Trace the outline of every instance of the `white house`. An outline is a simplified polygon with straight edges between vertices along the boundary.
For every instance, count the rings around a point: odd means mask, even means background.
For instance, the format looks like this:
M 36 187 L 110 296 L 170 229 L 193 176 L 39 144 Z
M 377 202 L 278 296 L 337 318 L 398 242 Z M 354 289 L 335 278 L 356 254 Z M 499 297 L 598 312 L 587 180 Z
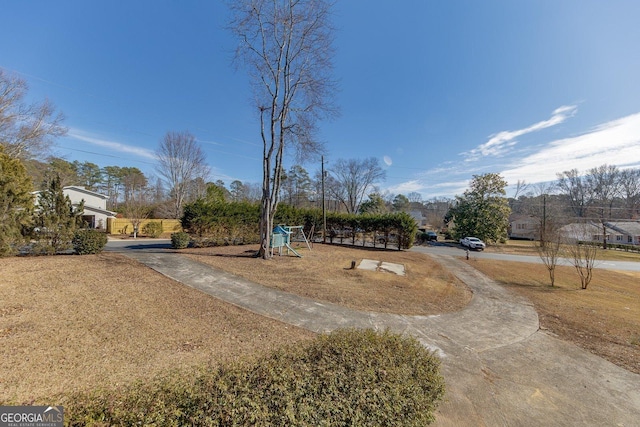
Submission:
M 107 218 L 116 218 L 116 213 L 106 209 L 107 196 L 88 190 L 81 186 L 67 186 L 63 188 L 63 195 L 68 196 L 73 205 L 77 206 L 80 202 L 84 201 L 84 209 L 82 213 L 82 218 L 89 228 L 106 229 L 107 225 Z M 37 191 L 33 193 L 35 198 L 34 201 L 37 207 L 38 201 L 37 195 L 41 192 Z
M 565 236 L 571 238 L 586 241 L 592 241 L 603 242 L 604 239 L 608 243 L 614 244 L 635 245 L 640 245 L 640 222 L 636 221 L 621 221 L 617 222 L 608 222 L 604 223 L 604 228 L 602 223 L 575 223 L 566 225 L 560 229 Z
M 572 223 L 561 227 L 559 231 L 565 238 L 583 241 L 603 242 L 603 232 L 607 231 L 605 237 L 608 243 L 610 236 L 610 230 L 606 228 L 603 230 L 602 224 L 590 223 Z
M 417 210 L 410 210 L 409 215 L 413 217 L 419 229 L 424 229 L 428 227 L 429 225 L 427 220 L 424 216 L 423 212 L 420 210 L 415 209 Z
M 521 239 L 534 240 L 539 239 L 540 220 L 530 215 L 512 215 L 509 219 L 509 239 Z
M 82 214 L 82 218 L 89 228 L 95 228 L 102 229 L 107 227 L 107 218 L 116 216 L 116 213 L 106 209 L 106 204 L 108 197 L 99 193 L 88 190 L 84 187 L 80 186 L 67 186 L 63 188 L 63 194 L 68 197 L 75 206 L 84 200 L 84 210 Z
M 611 230 L 609 243 L 625 244 L 640 245 L 640 222 L 636 221 L 621 221 L 617 222 L 608 222 L 604 224 Z

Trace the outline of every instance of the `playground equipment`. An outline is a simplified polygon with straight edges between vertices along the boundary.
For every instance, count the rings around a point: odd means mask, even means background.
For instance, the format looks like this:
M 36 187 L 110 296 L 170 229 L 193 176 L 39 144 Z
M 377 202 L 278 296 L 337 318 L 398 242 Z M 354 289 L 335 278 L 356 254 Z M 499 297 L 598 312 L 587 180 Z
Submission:
M 290 252 L 299 257 L 303 256 L 291 246 L 291 241 L 305 242 L 310 251 L 311 247 L 307 238 L 304 233 L 303 226 L 295 226 L 277 225 L 272 232 L 270 242 L 271 255 L 273 256 L 274 252 L 274 249 L 278 249 L 278 254 L 282 255 L 283 248 L 287 248 L 287 256 Z

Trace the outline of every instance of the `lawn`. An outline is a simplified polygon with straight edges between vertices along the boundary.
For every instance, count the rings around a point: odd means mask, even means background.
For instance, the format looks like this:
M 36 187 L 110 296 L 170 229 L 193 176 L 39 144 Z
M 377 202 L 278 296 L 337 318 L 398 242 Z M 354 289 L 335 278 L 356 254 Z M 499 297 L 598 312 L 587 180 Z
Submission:
M 177 370 L 189 371 L 203 365 L 217 365 L 236 358 L 255 356 L 286 344 L 312 338 L 314 334 L 243 310 L 173 281 L 119 254 L 105 253 L 99 255 L 5 258 L 0 260 L 0 364 L 0 403 L 50 402 L 46 398 L 62 393 L 128 384 L 140 380 L 144 381 Z M 263 278 L 271 285 L 319 299 L 375 311 L 431 313 L 458 310 L 468 303 L 472 293 L 451 275 L 420 254 L 391 251 L 377 251 L 317 245 L 311 253 L 303 249 L 304 258 L 282 257 L 270 262 L 247 257 L 245 246 L 195 250 L 191 256 L 214 263 L 230 271 L 251 273 L 250 278 Z M 403 263 L 407 271 L 405 278 L 391 273 L 346 270 L 352 259 L 368 258 Z
M 519 240 L 510 240 L 505 244 L 496 244 L 488 245 L 486 251 L 488 252 L 503 253 L 538 256 L 536 245 L 539 243 L 535 241 Z M 598 251 L 598 259 L 605 261 L 613 260 L 622 261 L 631 261 L 640 262 L 640 253 L 613 249 L 608 249 Z
M 200 365 L 217 365 L 233 359 L 265 352 L 285 344 L 312 338 L 314 334 L 243 310 L 173 281 L 121 255 L 110 253 L 98 255 L 0 258 L 0 402 L 17 404 L 35 402 L 46 404 L 63 402 L 47 400 L 49 396 L 100 387 L 114 387 L 162 375 L 171 370 L 188 370 Z
M 314 299 L 343 305 L 357 310 L 414 315 L 429 315 L 460 310 L 469 302 L 472 295 L 468 288 L 431 258 L 414 252 L 322 244 L 315 244 L 310 251 L 305 245 L 298 250 L 302 257 L 288 256 L 277 256 L 272 260 L 257 259 L 253 256 L 258 249 L 258 245 L 217 247 L 181 250 L 180 252 L 196 260 L 240 276 L 263 285 Z M 349 268 L 354 260 L 357 266 L 364 259 L 401 264 L 405 267 L 406 275 L 402 276 L 387 272 L 370 271 Z
M 52 397 L 62 393 L 129 384 L 136 381 L 147 381 L 172 371 L 188 372 L 204 365 L 217 365 L 239 358 L 257 356 L 280 346 L 313 338 L 310 332 L 253 314 L 175 282 L 119 254 L 104 253 L 100 255 L 4 258 L 0 260 L 0 395 L 1 403 L 52 403 Z M 362 310 L 411 314 L 432 314 L 460 310 L 472 297 L 468 289 L 424 254 L 316 244 L 312 251 L 301 249 L 303 258 L 283 257 L 268 261 L 250 258 L 255 248 L 246 246 L 192 249 L 183 252 L 188 256 L 269 286 Z M 532 300 L 540 314 L 541 326 L 563 338 L 576 343 L 634 372 L 640 372 L 640 278 L 637 274 L 598 271 L 588 290 L 577 290 L 577 275 L 571 268 L 558 268 L 558 288 L 549 289 L 545 268 L 539 265 L 473 259 L 470 264 Z M 352 261 L 358 262 L 364 258 L 404 264 L 407 275 L 349 269 Z

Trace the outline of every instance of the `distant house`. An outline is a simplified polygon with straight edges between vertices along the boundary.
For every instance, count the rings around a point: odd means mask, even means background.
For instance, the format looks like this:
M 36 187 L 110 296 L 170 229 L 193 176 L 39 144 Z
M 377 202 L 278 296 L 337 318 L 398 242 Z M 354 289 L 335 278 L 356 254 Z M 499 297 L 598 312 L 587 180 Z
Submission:
M 63 188 L 63 194 L 70 197 L 72 204 L 77 205 L 84 200 L 84 209 L 82 214 L 82 218 L 89 228 L 95 228 L 102 229 L 107 227 L 107 218 L 115 218 L 116 213 L 106 209 L 106 204 L 108 197 L 99 193 L 88 190 L 84 187 L 80 186 L 67 186 Z
M 540 220 L 530 215 L 512 215 L 509 219 L 509 239 L 514 239 L 539 240 L 539 234 Z
M 63 188 L 63 194 L 69 198 L 74 206 L 78 206 L 84 200 L 84 208 L 82 214 L 82 219 L 88 228 L 106 229 L 107 225 L 107 218 L 116 218 L 116 213 L 106 209 L 106 202 L 108 197 L 99 193 L 88 190 L 81 186 L 67 186 Z M 36 206 L 38 201 L 37 195 L 41 192 L 37 191 L 33 193 L 36 197 L 35 200 Z
M 608 222 L 604 224 L 611 230 L 610 235 L 610 243 L 625 244 L 640 245 L 640 222 L 636 221 L 621 221 L 617 222 Z
M 414 219 L 419 229 L 423 229 L 428 228 L 429 224 L 428 225 L 428 221 L 424 216 L 423 212 L 421 210 L 415 209 L 417 210 L 411 210 L 409 213 Z
M 602 242 L 606 240 L 607 243 L 615 244 L 636 245 L 640 245 L 640 222 L 636 221 L 620 221 L 618 222 L 608 222 L 604 223 L 604 228 L 602 223 L 590 223 L 586 224 L 582 223 L 575 223 L 564 226 L 560 230 L 566 237 L 586 241 Z
M 590 223 L 572 223 L 564 226 L 559 229 L 562 236 L 568 239 L 581 241 L 602 242 L 606 239 L 608 243 L 610 240 L 610 230 L 605 225 L 604 230 L 602 224 L 589 222 Z

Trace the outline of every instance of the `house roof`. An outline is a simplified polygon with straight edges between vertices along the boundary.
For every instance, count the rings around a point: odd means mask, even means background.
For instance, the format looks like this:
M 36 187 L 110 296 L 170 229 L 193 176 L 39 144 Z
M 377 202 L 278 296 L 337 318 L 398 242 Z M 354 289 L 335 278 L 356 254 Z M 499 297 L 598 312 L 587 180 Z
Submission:
M 509 222 L 523 221 L 527 222 L 529 221 L 533 222 L 537 222 L 538 220 L 537 218 L 531 215 L 523 214 L 511 214 L 509 218 Z
M 65 186 L 64 188 L 63 186 L 63 191 L 74 191 L 80 193 L 89 195 L 107 200 L 108 196 L 89 190 L 82 186 Z
M 564 226 L 560 228 L 561 231 L 568 234 L 573 235 L 579 236 L 587 234 L 602 234 L 602 227 L 593 223 L 572 223 Z
M 87 212 L 92 212 L 104 215 L 111 217 L 115 217 L 117 213 L 115 212 L 110 211 L 98 208 L 91 206 L 87 206 L 85 205 L 83 210 L 83 214 L 87 215 Z
M 621 221 L 617 222 L 611 222 L 605 223 L 605 225 L 618 232 L 631 235 L 638 236 L 640 235 L 640 222 L 634 221 Z

